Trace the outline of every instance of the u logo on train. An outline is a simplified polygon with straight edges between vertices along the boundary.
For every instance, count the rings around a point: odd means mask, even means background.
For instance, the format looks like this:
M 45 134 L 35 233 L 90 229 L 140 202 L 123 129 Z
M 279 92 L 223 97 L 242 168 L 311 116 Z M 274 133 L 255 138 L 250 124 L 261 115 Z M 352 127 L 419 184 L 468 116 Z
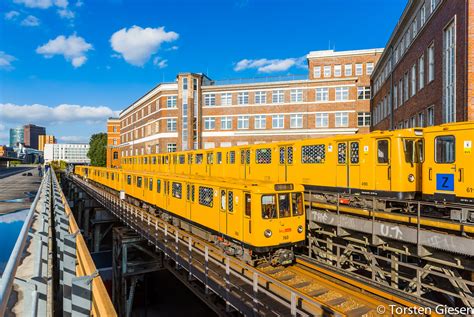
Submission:
M 388 131 L 377 131 L 362 135 L 350 135 L 274 143 L 134 156 L 122 158 L 122 169 L 112 169 L 83 166 L 76 166 L 76 174 L 117 192 L 124 191 L 127 200 L 145 205 L 150 211 L 206 239 L 214 241 L 228 254 L 237 256 L 253 264 L 268 261 L 275 265 L 288 264 L 294 260 L 293 248 L 305 243 L 305 209 L 304 192 L 309 193 L 311 198 L 324 203 L 336 203 L 379 211 L 413 212 L 414 201 L 438 202 L 425 211 L 444 217 L 453 210 L 467 210 L 467 221 L 474 221 L 474 176 L 472 143 L 474 139 L 474 123 L 463 122 L 430 127 Z

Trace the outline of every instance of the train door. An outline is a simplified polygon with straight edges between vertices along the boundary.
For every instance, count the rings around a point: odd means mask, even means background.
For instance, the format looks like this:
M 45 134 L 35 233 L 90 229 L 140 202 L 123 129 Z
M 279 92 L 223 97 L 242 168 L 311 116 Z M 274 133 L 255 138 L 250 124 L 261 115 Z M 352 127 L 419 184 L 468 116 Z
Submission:
M 219 232 L 223 234 L 223 235 L 227 235 L 227 189 L 221 188 L 219 191 Z
M 463 183 L 463 169 L 459 168 L 459 169 L 456 168 L 457 160 L 461 152 L 455 148 L 461 149 L 463 144 L 458 144 L 460 143 L 454 135 L 439 135 L 433 138 L 434 156 L 434 161 L 432 164 L 428 164 L 428 177 L 427 181 L 434 190 L 435 198 L 451 200 L 451 199 L 455 193 L 456 186 Z M 427 157 L 427 164 L 431 158 Z
M 278 180 L 280 182 L 288 182 L 291 174 L 293 171 L 292 172 L 293 162 L 293 145 L 283 145 L 278 148 L 279 157 L 278 172 L 277 170 Z
M 360 183 L 360 167 L 359 162 L 360 158 L 359 153 L 360 155 L 360 145 L 359 141 L 350 141 L 349 144 L 348 154 L 349 172 L 348 182 L 349 192 L 352 193 L 352 189 L 357 189 L 361 188 Z
M 212 152 L 207 152 L 206 155 L 206 175 L 208 176 L 212 176 L 213 171 L 214 157 L 214 153 Z
M 390 155 L 391 147 L 389 139 L 376 139 L 376 148 L 375 181 L 375 191 L 391 191 L 391 168 Z
M 251 216 L 252 218 L 251 207 L 251 194 L 248 192 L 244 192 L 244 200 L 242 205 L 244 214 L 242 218 L 243 220 L 243 230 L 242 241 L 246 242 L 251 241 L 252 229 L 252 223 Z
M 164 187 L 163 185 L 164 201 L 165 209 L 169 210 L 168 206 L 170 205 L 170 193 L 169 188 L 170 190 L 169 180 L 164 180 L 163 183 Z
M 248 148 L 244 148 L 240 150 L 240 176 L 244 179 L 248 179 L 246 178 L 250 177 L 250 149 Z
M 232 237 L 236 238 L 238 240 L 242 240 L 242 213 L 238 206 L 238 199 L 236 199 L 238 193 L 232 190 L 227 190 L 227 234 Z
M 348 185 L 349 181 L 349 166 L 347 158 L 347 153 L 348 141 L 342 142 L 337 142 L 337 152 L 336 177 L 336 186 L 339 190 L 343 192 L 347 192 Z

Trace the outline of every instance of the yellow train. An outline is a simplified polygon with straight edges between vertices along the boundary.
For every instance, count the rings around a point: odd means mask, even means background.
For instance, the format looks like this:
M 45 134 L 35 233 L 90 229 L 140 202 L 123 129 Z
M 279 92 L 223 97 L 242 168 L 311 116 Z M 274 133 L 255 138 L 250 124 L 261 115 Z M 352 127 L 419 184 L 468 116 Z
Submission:
M 177 225 L 217 244 L 224 249 L 226 253 L 240 257 L 249 262 L 268 260 L 273 264 L 287 264 L 292 262 L 294 258 L 292 247 L 304 244 L 305 236 L 305 219 L 303 187 L 289 182 L 279 183 L 260 181 L 235 180 L 231 182 L 216 178 L 197 176 L 192 177 L 167 173 L 130 171 L 84 166 L 77 166 L 74 173 L 117 192 L 124 191 L 129 202 L 145 204 L 145 208 L 167 220 L 172 221 Z
M 443 202 L 474 203 L 474 170 L 469 164 L 472 160 L 471 151 L 474 127 L 473 122 L 463 122 L 432 127 L 387 131 L 377 131 L 364 135 L 343 136 L 213 149 L 126 157 L 122 159 L 122 169 L 127 170 L 170 173 L 184 175 L 206 176 L 247 180 L 257 180 L 279 182 L 290 182 L 303 184 L 307 190 L 320 195 L 322 200 L 335 202 L 336 193 L 349 194 L 350 204 L 365 207 L 371 207 L 371 197 L 375 196 L 403 200 L 423 199 L 431 201 Z

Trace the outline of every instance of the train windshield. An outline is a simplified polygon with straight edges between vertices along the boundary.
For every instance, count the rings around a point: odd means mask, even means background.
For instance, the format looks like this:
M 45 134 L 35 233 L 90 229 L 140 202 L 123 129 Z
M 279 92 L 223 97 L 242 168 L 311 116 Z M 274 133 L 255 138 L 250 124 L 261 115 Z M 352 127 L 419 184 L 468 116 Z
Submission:
M 283 194 L 278 194 L 279 200 L 278 209 L 279 207 L 279 217 L 281 218 L 290 217 L 291 215 L 290 206 L 290 195 L 287 193 Z
M 292 193 L 293 214 L 293 216 L 299 216 L 303 215 L 303 203 L 302 194 L 300 193 Z
M 276 207 L 276 199 L 275 195 L 263 195 L 262 198 L 262 218 L 265 219 L 272 219 L 277 218 Z
M 404 147 L 405 161 L 408 163 L 419 163 L 423 161 L 424 155 L 423 153 L 424 149 L 422 140 L 406 139 L 404 139 L 404 144 L 403 142 Z

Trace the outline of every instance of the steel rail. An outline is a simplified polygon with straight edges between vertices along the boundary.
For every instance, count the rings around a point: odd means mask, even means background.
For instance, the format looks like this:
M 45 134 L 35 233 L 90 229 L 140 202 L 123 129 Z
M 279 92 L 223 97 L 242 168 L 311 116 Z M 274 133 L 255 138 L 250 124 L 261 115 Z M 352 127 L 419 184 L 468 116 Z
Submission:
M 16 272 L 22 258 L 22 257 L 28 236 L 29 231 L 33 221 L 36 207 L 45 183 L 50 176 L 50 171 L 43 178 L 37 193 L 26 217 L 16 242 L 10 256 L 0 281 L 0 316 L 4 316 L 6 311 L 9 298 L 11 293 Z

